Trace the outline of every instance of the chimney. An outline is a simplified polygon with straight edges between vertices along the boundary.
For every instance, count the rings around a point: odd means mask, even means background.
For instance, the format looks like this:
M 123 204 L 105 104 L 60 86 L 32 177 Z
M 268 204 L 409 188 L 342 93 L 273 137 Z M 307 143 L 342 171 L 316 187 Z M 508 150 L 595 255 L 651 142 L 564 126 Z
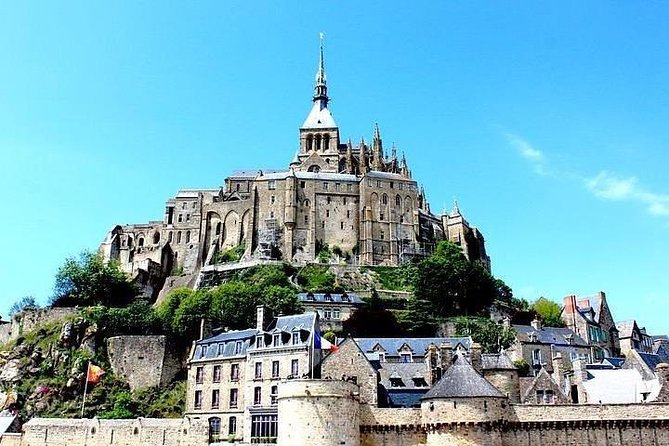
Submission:
M 542 325 L 541 320 L 537 317 L 531 322 L 531 326 L 537 331 L 541 331 L 542 329 Z
M 471 349 L 470 353 L 471 363 L 474 369 L 480 373 L 482 373 L 482 358 L 481 356 L 482 352 L 482 348 L 480 344 L 475 342 L 471 345 Z
M 578 384 L 587 381 L 587 372 L 584 361 L 580 359 L 572 360 L 573 376 L 574 376 L 573 383 Z
M 566 393 L 565 388 L 564 364 L 562 358 L 562 353 L 558 352 L 554 354 L 552 359 L 553 377 L 554 381 L 558 384 L 563 393 Z
M 439 348 L 440 352 L 441 365 L 442 373 L 453 363 L 452 357 L 452 347 L 449 342 L 443 341 Z
M 263 331 L 264 327 L 265 317 L 265 307 L 262 305 L 258 305 L 256 308 L 256 329 L 259 331 Z
M 507 316 L 504 316 L 502 320 L 502 323 L 503 327 L 508 329 L 511 328 L 511 318 Z

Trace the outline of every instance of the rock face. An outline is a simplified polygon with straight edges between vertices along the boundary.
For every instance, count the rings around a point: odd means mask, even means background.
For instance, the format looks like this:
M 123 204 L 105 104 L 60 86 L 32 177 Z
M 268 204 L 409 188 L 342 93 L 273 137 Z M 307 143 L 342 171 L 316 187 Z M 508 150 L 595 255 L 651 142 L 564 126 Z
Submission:
M 9 383 L 16 382 L 20 380 L 22 376 L 21 361 L 18 359 L 11 359 L 5 363 L 0 373 L 0 381 Z

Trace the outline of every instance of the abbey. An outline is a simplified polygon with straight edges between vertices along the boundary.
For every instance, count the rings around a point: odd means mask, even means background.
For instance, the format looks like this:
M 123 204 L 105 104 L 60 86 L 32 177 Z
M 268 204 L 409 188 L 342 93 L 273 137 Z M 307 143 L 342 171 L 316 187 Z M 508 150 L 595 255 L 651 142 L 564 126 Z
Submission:
M 432 213 L 423 190 L 414 179 L 405 157 L 398 157 L 395 149 L 385 150 L 378 124 L 369 143 L 363 139 L 356 144 L 342 140 L 339 129 L 330 110 L 322 42 L 312 106 L 299 131 L 299 146 L 287 168 L 270 171 L 237 171 L 227 178 L 223 187 L 212 189 L 182 190 L 167 201 L 163 220 L 134 225 L 116 226 L 110 231 L 101 247 L 106 259 L 118 259 L 125 270 L 132 275 L 170 275 L 175 269 L 191 275 L 201 268 L 217 262 L 221 253 L 233 248 L 242 255 L 241 259 L 274 259 L 300 263 L 314 261 L 322 250 L 328 249 L 349 262 L 368 265 L 396 265 L 413 257 L 429 254 L 436 242 L 447 239 L 459 244 L 468 259 L 480 261 L 489 268 L 483 235 L 466 221 L 456 204 L 452 212 L 436 215 Z

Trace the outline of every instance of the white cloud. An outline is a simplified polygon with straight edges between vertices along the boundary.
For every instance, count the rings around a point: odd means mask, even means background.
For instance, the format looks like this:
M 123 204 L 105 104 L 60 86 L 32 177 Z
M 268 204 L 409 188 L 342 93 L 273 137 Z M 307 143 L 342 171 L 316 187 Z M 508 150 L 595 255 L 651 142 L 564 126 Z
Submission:
M 546 158 L 542 151 L 535 148 L 528 142 L 524 139 L 516 135 L 507 132 L 505 135 L 509 143 L 518 151 L 520 155 L 532 164 L 535 172 L 540 175 L 546 175 Z
M 660 194 L 645 190 L 639 183 L 637 177 L 622 177 L 607 171 L 602 171 L 594 177 L 588 178 L 584 180 L 586 188 L 595 196 L 602 199 L 612 201 L 627 201 L 640 203 L 646 206 L 647 212 L 653 215 L 662 216 L 669 216 L 669 194 Z

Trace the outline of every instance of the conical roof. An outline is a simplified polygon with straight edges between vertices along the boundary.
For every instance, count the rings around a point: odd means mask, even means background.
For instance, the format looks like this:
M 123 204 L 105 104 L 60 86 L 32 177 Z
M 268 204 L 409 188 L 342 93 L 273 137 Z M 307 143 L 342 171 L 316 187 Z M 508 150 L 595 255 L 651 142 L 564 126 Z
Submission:
M 506 397 L 501 392 L 476 371 L 468 361 L 460 354 L 455 357 L 453 363 L 445 372 L 440 380 L 423 396 L 422 400 L 448 398 L 485 397 Z

